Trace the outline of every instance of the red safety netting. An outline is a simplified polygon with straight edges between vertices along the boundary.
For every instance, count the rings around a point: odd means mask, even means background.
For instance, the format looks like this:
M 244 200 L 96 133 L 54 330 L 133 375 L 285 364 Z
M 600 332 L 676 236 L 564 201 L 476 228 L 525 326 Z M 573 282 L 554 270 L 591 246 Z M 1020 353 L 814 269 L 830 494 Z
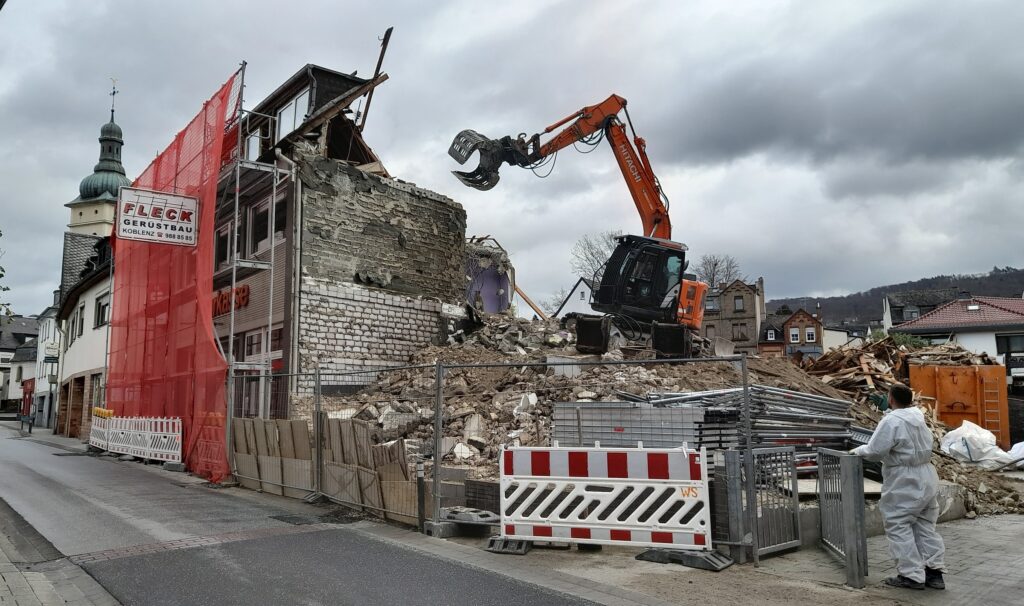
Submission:
M 114 241 L 114 273 L 107 398 L 107 405 L 122 416 L 180 417 L 183 422 L 182 456 L 187 468 L 216 482 L 230 474 L 225 447 L 226 396 L 225 389 L 227 365 L 217 347 L 212 318 L 214 226 L 217 185 L 225 143 L 225 126 L 235 120 L 238 111 L 240 73 L 236 73 L 205 103 L 201 111 L 133 183 L 135 187 L 199 198 L 197 246 L 191 247 L 126 240 Z

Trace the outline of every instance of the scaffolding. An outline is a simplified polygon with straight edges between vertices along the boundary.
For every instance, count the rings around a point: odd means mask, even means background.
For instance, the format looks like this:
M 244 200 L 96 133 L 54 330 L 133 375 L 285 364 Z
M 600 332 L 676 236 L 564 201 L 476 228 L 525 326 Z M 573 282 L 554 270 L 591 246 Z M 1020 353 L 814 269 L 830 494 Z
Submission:
M 275 307 L 276 235 L 277 203 L 281 194 L 287 195 L 286 187 L 295 185 L 294 165 L 275 148 L 271 161 L 261 161 L 267 154 L 246 158 L 253 120 L 261 122 L 258 137 L 272 140 L 277 132 L 277 117 L 245 109 L 245 61 L 241 69 L 241 82 L 238 115 L 236 121 L 236 146 L 230 160 L 222 166 L 218 189 L 224 191 L 224 196 L 218 196 L 217 215 L 221 216 L 222 204 L 231 196 L 231 223 L 228 250 L 230 273 L 228 330 L 226 351 L 222 350 L 228 365 L 226 440 L 231 443 L 231 420 L 235 415 L 239 396 L 236 392 L 236 378 L 241 373 L 249 375 L 258 373 L 257 405 L 253 416 L 265 419 L 271 418 L 272 380 L 273 368 L 271 354 Z M 236 352 L 236 315 L 239 280 L 260 272 L 268 272 L 266 299 L 267 303 L 266 324 L 257 328 L 261 333 L 261 350 L 257 361 L 247 361 L 247 355 Z M 248 207 L 260 203 L 266 190 L 268 202 L 268 224 L 269 254 L 265 251 L 251 253 L 245 242 L 241 218 L 243 203 Z M 288 168 L 281 168 L 282 163 L 288 164 Z M 240 277 L 240 269 L 247 273 Z M 241 415 L 248 416 L 243 408 Z M 255 293 L 262 299 L 262 293 Z

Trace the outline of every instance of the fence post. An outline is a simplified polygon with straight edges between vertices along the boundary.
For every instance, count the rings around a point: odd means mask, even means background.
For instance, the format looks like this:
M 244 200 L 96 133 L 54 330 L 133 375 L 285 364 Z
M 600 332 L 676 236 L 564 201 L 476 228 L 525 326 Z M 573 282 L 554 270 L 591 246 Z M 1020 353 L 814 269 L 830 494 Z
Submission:
M 759 566 L 759 548 L 758 507 L 756 493 L 756 473 L 753 452 L 751 407 L 748 370 L 746 353 L 743 352 L 740 360 L 743 396 L 743 412 L 742 416 L 744 439 L 744 457 L 746 502 L 748 517 L 747 531 L 750 532 L 752 557 L 755 566 Z
M 730 554 L 737 563 L 742 564 L 746 563 L 745 525 L 743 502 L 743 498 L 742 468 L 743 462 L 738 451 L 729 450 L 724 452 L 726 477 L 721 480 L 728 483 L 726 489 L 728 504 L 728 526 L 729 532 L 728 541 L 733 544 L 730 548 Z
M 841 494 L 847 579 L 847 584 L 854 588 L 864 588 L 864 578 L 868 573 L 866 535 L 865 523 L 862 461 L 860 457 L 855 455 L 845 455 L 840 457 L 840 476 Z
M 316 447 L 316 467 L 314 491 L 318 494 L 322 494 L 322 481 L 324 450 L 323 448 L 322 429 L 323 424 L 322 413 L 321 390 L 321 373 L 319 363 L 315 366 L 314 403 L 314 411 L 313 415 L 314 433 L 314 439 Z
M 426 533 L 426 508 L 425 479 L 424 464 L 421 458 L 416 463 L 417 499 L 417 512 L 418 528 L 421 533 Z
M 432 486 L 433 494 L 433 524 L 440 524 L 441 495 L 440 478 L 441 463 L 443 456 L 442 450 L 443 436 L 443 412 L 444 400 L 443 393 L 444 367 L 441 361 L 437 359 L 435 367 L 435 398 L 433 474 Z

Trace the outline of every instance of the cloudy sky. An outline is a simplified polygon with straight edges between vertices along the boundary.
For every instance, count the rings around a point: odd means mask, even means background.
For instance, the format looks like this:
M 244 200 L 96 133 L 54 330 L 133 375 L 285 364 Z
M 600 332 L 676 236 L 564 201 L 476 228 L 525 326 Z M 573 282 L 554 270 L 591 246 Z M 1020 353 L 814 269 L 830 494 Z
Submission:
M 19 313 L 39 313 L 57 287 L 66 207 L 98 157 L 98 129 L 108 116 L 110 76 L 118 77 L 118 120 L 125 132 L 124 160 L 130 178 L 138 174 L 242 60 L 248 61 L 246 98 L 250 107 L 307 62 L 366 76 L 372 73 L 382 31 L 395 27 L 384 66 L 391 78 L 376 92 L 365 135 L 393 175 L 454 197 L 467 208 L 470 234 L 493 234 L 512 252 L 521 286 L 537 300 L 572 282 L 568 250 L 581 235 L 606 230 L 639 231 L 640 223 L 609 149 L 585 156 L 566 150 L 547 180 L 507 166 L 496 189 L 483 193 L 463 187 L 447 172 L 457 167 L 445 152 L 455 133 L 469 127 L 491 136 L 541 131 L 548 123 L 614 92 L 628 98 L 632 117 L 671 202 L 675 239 L 687 243 L 693 254 L 732 253 L 750 277 L 764 276 L 769 297 L 838 294 L 935 274 L 982 272 L 996 265 L 1024 266 L 1024 164 L 1020 160 L 1024 138 L 1024 3 L 1015 1 L 645 2 L 263 2 L 9 0 L 0 12 L 0 242 L 10 291 L 1 295 Z

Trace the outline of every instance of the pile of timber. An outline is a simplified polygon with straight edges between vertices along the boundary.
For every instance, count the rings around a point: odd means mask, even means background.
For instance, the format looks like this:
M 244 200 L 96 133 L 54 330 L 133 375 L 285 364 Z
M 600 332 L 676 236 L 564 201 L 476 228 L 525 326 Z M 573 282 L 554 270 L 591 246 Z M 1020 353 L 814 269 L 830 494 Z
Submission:
M 953 343 L 911 349 L 896 344 L 890 336 L 881 340 L 868 343 L 861 347 L 844 347 L 831 350 L 806 366 L 807 374 L 819 377 L 821 381 L 843 393 L 858 403 L 865 403 L 872 393 L 885 394 L 892 384 L 908 382 L 910 365 L 983 365 L 995 363 L 987 354 L 977 355 Z

